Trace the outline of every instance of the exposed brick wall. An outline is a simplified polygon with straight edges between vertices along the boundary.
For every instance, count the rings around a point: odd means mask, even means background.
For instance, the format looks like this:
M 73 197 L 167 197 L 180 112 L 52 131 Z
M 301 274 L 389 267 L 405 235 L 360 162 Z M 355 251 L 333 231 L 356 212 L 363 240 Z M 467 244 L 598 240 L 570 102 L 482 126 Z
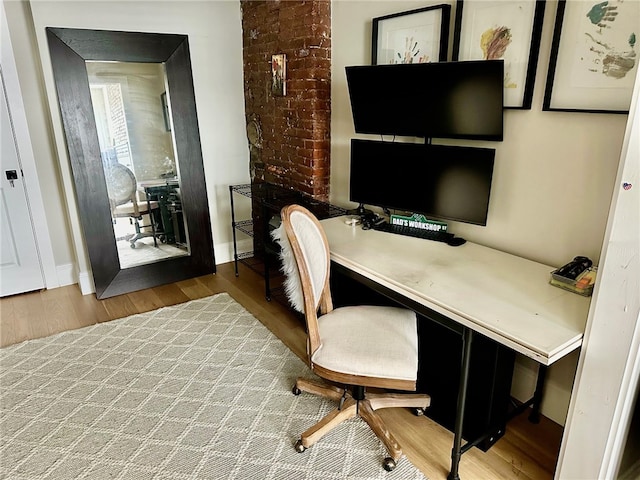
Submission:
M 270 1 L 242 0 L 243 50 L 246 115 L 247 123 L 255 119 L 262 133 L 262 142 L 252 149 L 252 172 L 255 172 L 254 182 L 264 181 L 296 189 L 326 201 L 329 195 L 330 161 L 330 77 L 331 69 L 330 0 L 291 1 Z M 271 56 L 280 53 L 286 54 L 286 96 L 275 96 L 271 90 Z

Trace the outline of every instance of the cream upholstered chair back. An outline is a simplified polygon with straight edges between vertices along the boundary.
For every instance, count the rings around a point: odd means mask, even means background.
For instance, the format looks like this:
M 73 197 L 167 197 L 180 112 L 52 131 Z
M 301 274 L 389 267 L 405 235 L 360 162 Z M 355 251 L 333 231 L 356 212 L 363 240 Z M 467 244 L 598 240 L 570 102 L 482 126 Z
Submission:
M 311 287 L 310 292 L 306 292 L 311 298 L 316 311 L 328 275 L 329 257 L 321 231 L 313 220 L 305 212 L 298 210 L 293 210 L 290 215 L 289 220 L 294 236 L 294 240 L 298 243 L 301 254 L 300 260 L 304 263 L 304 266 L 309 278 Z
M 115 162 L 105 167 L 105 178 L 109 200 L 113 216 L 117 216 L 117 207 L 130 203 L 126 216 L 131 210 L 131 215 L 137 217 L 140 215 L 137 197 L 137 182 L 134 174 L 129 168 L 119 163 Z
M 318 331 L 318 311 L 322 315 L 333 310 L 329 285 L 330 260 L 328 243 L 323 229 L 314 215 L 305 208 L 299 205 L 290 205 L 283 208 L 281 215 L 285 233 L 296 263 L 304 302 L 304 311 L 309 337 L 308 354 L 312 355 L 319 347 L 321 343 Z

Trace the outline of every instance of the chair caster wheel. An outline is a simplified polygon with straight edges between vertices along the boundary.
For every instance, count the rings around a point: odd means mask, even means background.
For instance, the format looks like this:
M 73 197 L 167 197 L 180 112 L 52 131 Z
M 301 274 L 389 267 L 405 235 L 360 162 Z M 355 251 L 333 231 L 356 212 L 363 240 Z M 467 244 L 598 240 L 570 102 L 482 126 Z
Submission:
M 304 452 L 306 449 L 307 448 L 303 445 L 301 440 L 298 440 L 295 445 L 294 447 L 297 452 L 300 453 Z
M 294 387 L 292 389 L 292 393 L 297 396 L 301 394 L 301 390 L 294 385 Z
M 130 246 L 132 249 L 135 249 L 136 247 L 135 243 L 131 243 Z
M 423 408 L 415 408 L 414 410 L 414 414 L 417 416 L 424 416 L 425 414 L 425 409 Z
M 397 465 L 396 461 L 392 458 L 388 457 L 384 459 L 383 464 L 383 468 L 387 471 L 391 471 L 395 469 Z

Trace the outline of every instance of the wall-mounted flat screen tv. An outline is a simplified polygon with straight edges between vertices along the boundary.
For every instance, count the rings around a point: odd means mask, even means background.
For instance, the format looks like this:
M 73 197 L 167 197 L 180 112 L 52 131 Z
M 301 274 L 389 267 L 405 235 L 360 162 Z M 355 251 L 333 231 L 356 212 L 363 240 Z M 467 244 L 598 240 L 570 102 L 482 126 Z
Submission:
M 493 140 L 501 141 L 503 137 L 504 62 L 499 60 L 356 66 L 346 66 L 346 74 L 355 129 L 356 133 L 436 138 L 451 138 Z
M 423 214 L 429 217 L 447 220 L 453 220 L 486 226 L 494 162 L 495 149 L 396 142 L 387 142 L 351 139 L 350 200 L 360 204 Z

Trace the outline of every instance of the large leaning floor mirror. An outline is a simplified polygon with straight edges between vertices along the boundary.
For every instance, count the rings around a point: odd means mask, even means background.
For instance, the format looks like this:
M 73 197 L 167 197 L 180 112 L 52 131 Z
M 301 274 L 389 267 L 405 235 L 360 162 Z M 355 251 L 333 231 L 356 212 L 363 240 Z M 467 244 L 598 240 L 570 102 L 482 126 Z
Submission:
M 57 28 L 46 28 L 57 92 L 74 180 L 77 200 L 98 298 L 103 298 L 213 272 L 215 267 L 210 223 L 187 37 L 182 35 Z

